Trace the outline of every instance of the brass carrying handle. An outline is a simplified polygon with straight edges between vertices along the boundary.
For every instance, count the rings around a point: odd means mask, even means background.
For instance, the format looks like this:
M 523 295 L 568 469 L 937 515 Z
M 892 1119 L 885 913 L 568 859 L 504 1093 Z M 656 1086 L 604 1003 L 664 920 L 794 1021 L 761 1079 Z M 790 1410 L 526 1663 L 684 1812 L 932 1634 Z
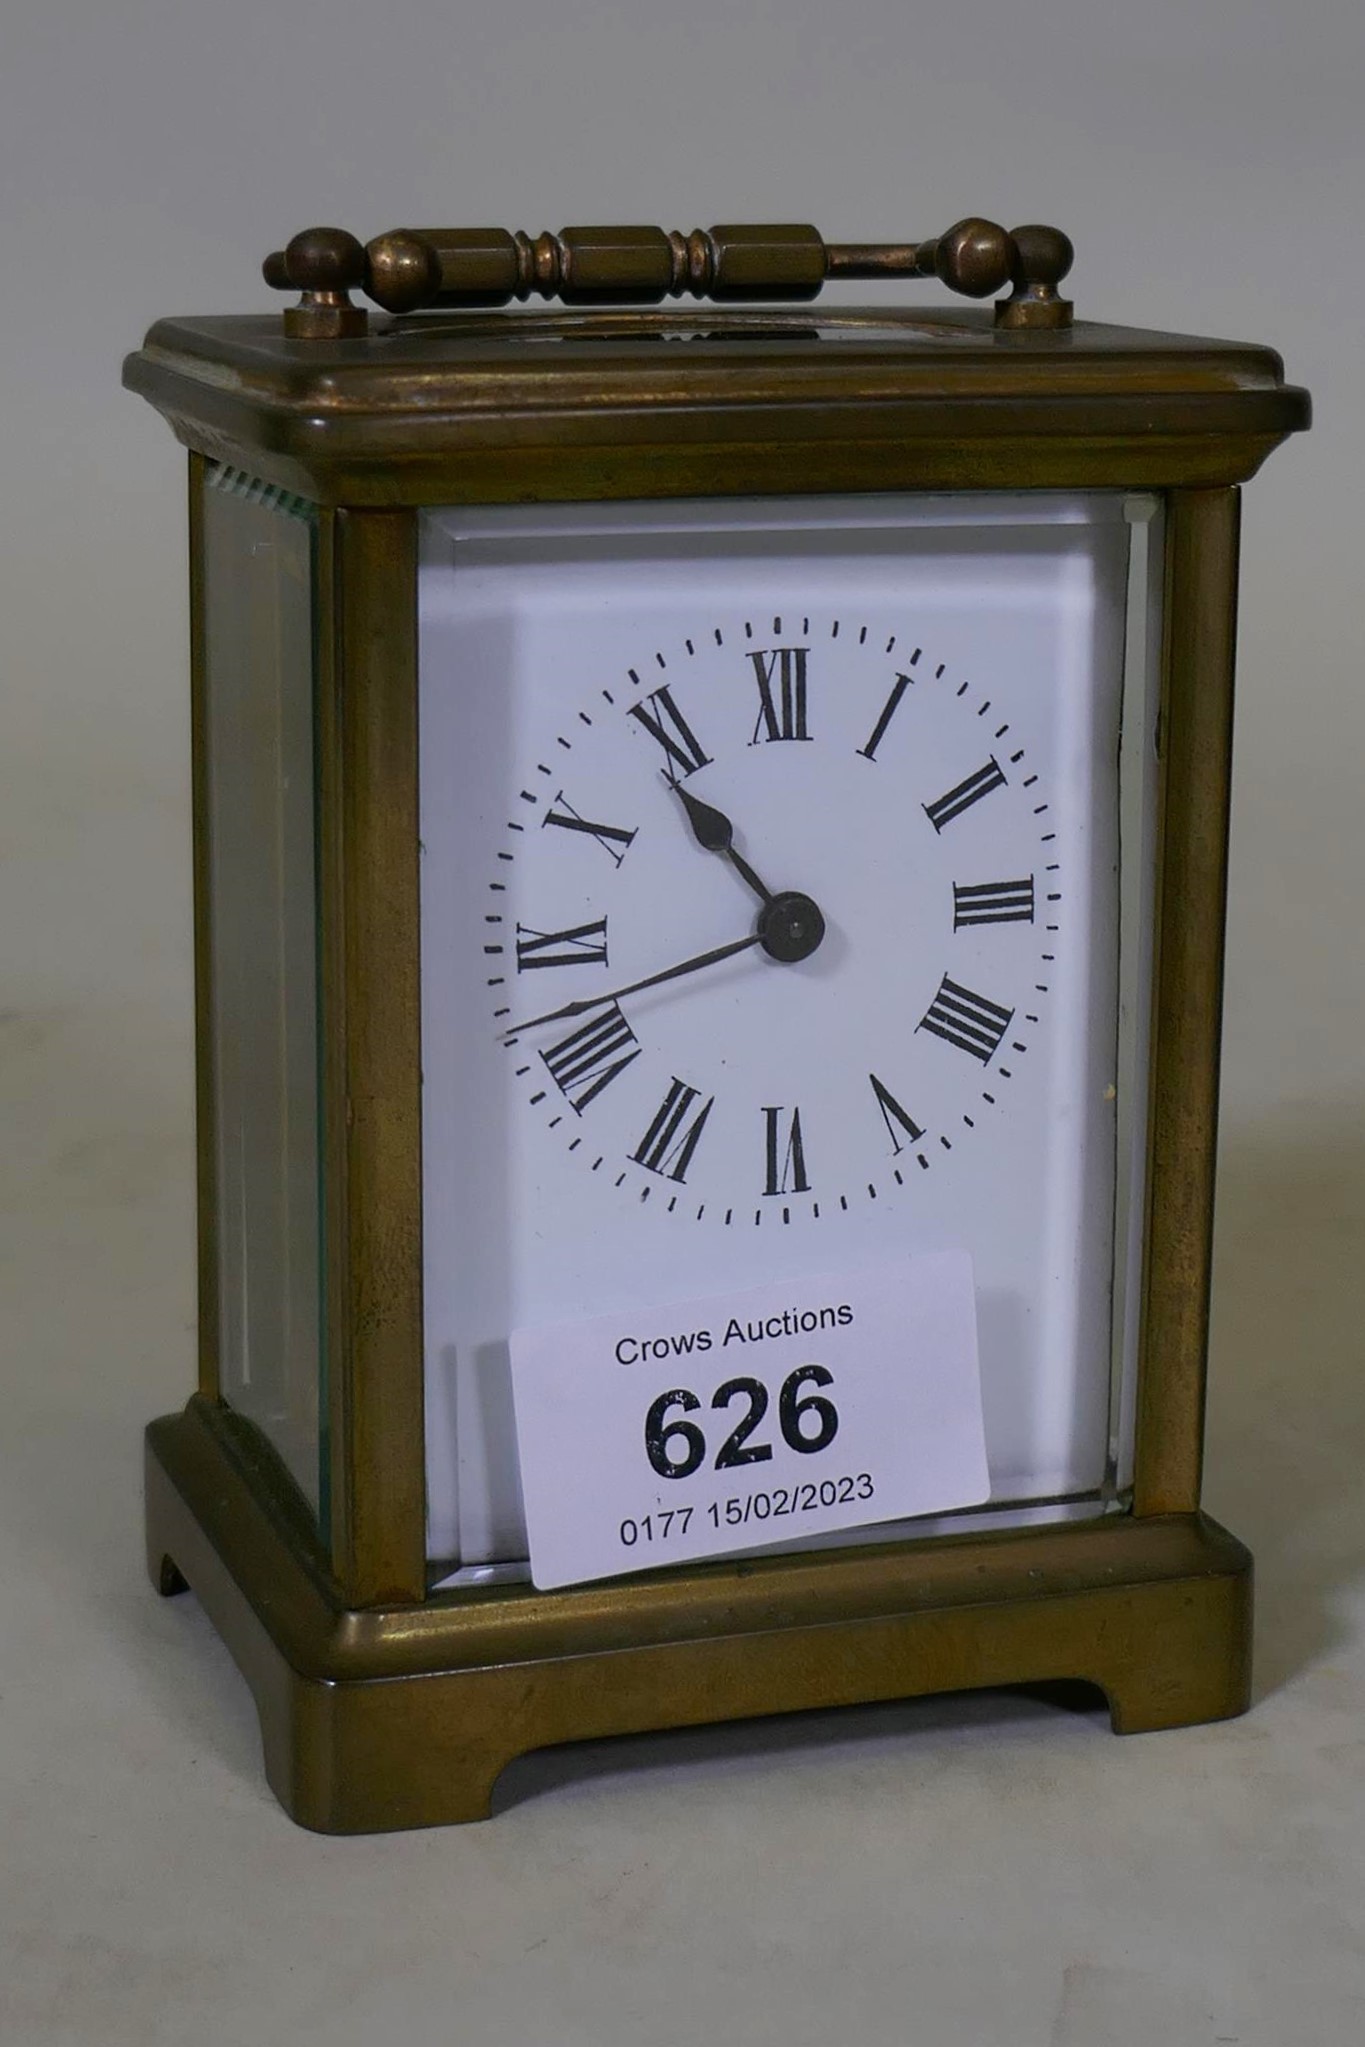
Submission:
M 346 230 L 308 228 L 265 260 L 263 275 L 272 289 L 301 291 L 300 303 L 284 312 L 285 333 L 296 339 L 349 338 L 366 332 L 367 313 L 350 302 L 349 290 L 362 288 L 382 309 L 398 315 L 432 307 L 495 307 L 536 294 L 577 306 L 652 304 L 689 294 L 721 301 L 810 301 L 827 280 L 935 276 L 957 293 L 978 298 L 1013 287 L 995 306 L 996 325 L 1008 329 L 1058 329 L 1071 325 L 1072 305 L 1056 290 L 1074 260 L 1071 241 L 1055 227 L 1029 225 L 1010 230 L 971 216 L 934 239 L 914 243 L 830 244 L 810 225 L 726 225 L 684 234 L 651 226 L 573 227 L 533 237 L 498 229 L 399 229 L 362 244 Z

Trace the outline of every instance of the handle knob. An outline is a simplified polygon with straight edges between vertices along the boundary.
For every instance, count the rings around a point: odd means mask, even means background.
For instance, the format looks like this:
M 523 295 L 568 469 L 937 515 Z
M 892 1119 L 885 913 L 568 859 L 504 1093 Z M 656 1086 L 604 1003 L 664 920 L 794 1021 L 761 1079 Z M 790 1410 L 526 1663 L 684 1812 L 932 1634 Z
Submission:
M 1072 303 L 1059 297 L 1057 287 L 1070 270 L 1075 257 L 1071 240 L 1058 229 L 1044 225 L 1024 225 L 1013 230 L 1014 259 L 1010 275 L 1015 288 L 1012 297 L 997 308 L 997 323 L 1009 329 L 1052 328 L 1071 325 Z
M 353 338 L 367 332 L 367 313 L 350 302 L 349 291 L 366 285 L 367 265 L 364 247 L 347 230 L 317 226 L 295 235 L 283 251 L 271 254 L 263 266 L 265 281 L 276 289 L 297 289 L 303 294 L 298 305 L 284 310 L 284 333 L 291 338 L 307 340 Z
M 921 259 L 932 253 L 933 272 L 953 291 L 974 298 L 990 296 L 1011 280 L 1015 257 L 1010 235 L 996 223 L 970 216 L 958 223 L 934 243 L 923 246 Z

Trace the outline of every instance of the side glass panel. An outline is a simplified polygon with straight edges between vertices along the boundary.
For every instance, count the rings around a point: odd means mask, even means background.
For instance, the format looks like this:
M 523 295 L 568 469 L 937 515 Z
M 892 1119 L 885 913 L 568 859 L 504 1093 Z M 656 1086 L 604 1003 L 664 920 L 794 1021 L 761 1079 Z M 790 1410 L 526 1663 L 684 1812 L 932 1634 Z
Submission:
M 264 1432 L 315 1509 L 322 1508 L 319 1106 L 314 736 L 313 508 L 227 468 L 207 470 L 203 508 L 203 622 L 213 1093 L 217 1164 L 218 1351 L 221 1397 Z

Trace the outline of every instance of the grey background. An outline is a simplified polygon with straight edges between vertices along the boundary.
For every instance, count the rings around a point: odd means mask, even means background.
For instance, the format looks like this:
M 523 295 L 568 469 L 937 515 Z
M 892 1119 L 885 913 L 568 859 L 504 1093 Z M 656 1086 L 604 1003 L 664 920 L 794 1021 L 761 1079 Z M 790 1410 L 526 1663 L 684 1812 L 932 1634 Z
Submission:
M 5 1390 L 0 1470 L 0 2035 L 25 2043 L 460 2042 L 924 2042 L 926 2047 L 1126 2047 L 1132 2041 L 1342 2044 L 1365 2034 L 1365 1526 L 1361 1349 L 1365 1161 L 1359 546 L 1365 17 L 1353 0 L 907 5 L 504 0 L 500 7 L 134 0 L 107 9 L 58 0 L 9 15 L 0 42 L 0 620 L 0 1276 Z M 580 219 L 808 218 L 848 239 L 933 233 L 966 211 L 1063 224 L 1080 250 L 1073 287 L 1083 314 L 1274 342 L 1318 401 L 1318 430 L 1278 454 L 1247 495 L 1209 1504 L 1257 1549 L 1261 1591 L 1257 1710 L 1233 1726 L 1115 1743 L 1095 1714 L 1000 1695 L 637 1742 L 517 1765 L 493 1827 L 377 1841 L 325 1842 L 292 1830 L 265 1793 L 246 1693 L 192 1603 L 156 1604 L 139 1575 L 138 1432 L 143 1418 L 180 1402 L 192 1376 L 190 963 L 182 461 L 162 423 L 117 388 L 119 358 L 155 315 L 260 306 L 259 258 L 302 224 L 335 220 L 366 236 L 408 218 L 545 228 Z

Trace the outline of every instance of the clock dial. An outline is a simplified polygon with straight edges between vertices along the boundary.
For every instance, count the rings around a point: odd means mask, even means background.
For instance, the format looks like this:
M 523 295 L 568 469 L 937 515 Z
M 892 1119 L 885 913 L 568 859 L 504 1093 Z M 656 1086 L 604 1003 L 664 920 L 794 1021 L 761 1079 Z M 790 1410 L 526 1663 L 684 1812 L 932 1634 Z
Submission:
M 1090 1492 L 1102 1485 L 1108 1452 L 1115 1257 L 1119 746 L 1129 539 L 1119 499 L 942 498 L 448 511 L 431 515 L 420 587 L 425 1289 L 431 1554 L 472 1564 L 524 1556 L 508 1332 L 614 1315 L 645 1331 L 675 1305 L 817 1273 L 833 1278 L 924 1250 L 971 1254 L 992 1495 L 1012 1503 Z
M 1009 672 L 963 672 L 917 638 L 910 620 L 889 632 L 852 612 L 706 616 L 603 677 L 583 700 L 565 704 L 517 772 L 491 863 L 483 945 L 491 1025 L 546 1143 L 563 1147 L 585 1174 L 605 1176 L 624 1204 L 656 1202 L 681 1222 L 728 1229 L 803 1228 L 878 1201 L 926 1202 L 923 1176 L 944 1168 L 959 1145 L 984 1144 L 1027 1076 L 1026 1056 L 1044 1025 L 1060 933 L 1062 859 L 1046 781 L 1030 752 L 1027 706 L 1013 703 Z

